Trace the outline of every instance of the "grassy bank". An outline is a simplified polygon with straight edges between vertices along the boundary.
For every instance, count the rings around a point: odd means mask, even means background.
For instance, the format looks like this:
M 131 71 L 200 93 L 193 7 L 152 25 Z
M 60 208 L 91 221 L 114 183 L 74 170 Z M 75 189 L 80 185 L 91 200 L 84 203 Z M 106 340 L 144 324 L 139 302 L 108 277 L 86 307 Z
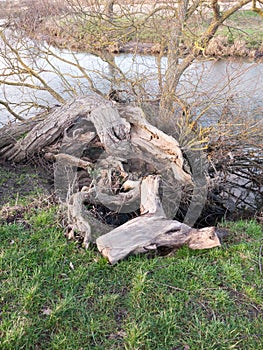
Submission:
M 111 15 L 103 10 L 103 2 L 77 2 L 60 0 L 55 2 L 51 0 L 40 2 L 25 0 L 22 8 L 19 2 L 12 2 L 8 5 L 0 5 L 1 12 L 0 17 L 14 19 L 10 23 L 15 24 L 18 30 L 24 29 L 27 34 L 35 39 L 44 40 L 58 47 L 84 51 L 96 51 L 107 50 L 114 53 L 131 51 L 135 52 L 158 53 L 166 47 L 170 37 L 169 32 L 178 22 L 176 9 L 171 6 L 161 6 L 157 11 L 153 1 L 124 1 L 115 3 L 114 11 Z M 262 15 L 251 10 L 241 9 L 235 13 L 221 25 L 215 37 L 221 39 L 213 43 L 212 48 L 207 48 L 206 55 L 219 56 L 249 56 L 254 57 L 255 51 L 259 51 L 259 58 L 263 50 L 263 28 Z M 208 5 L 202 4 L 188 19 L 183 29 L 183 36 L 180 42 L 182 56 L 190 48 L 197 44 L 201 34 L 207 29 L 212 20 L 212 11 Z M 227 11 L 227 5 L 220 3 L 220 14 Z M 142 46 L 145 44 L 152 44 L 152 46 Z M 140 45 L 134 47 L 134 42 Z M 101 8 L 98 3 L 102 4 Z
M 1 252 L 0 260 L 1 280 L 1 323 L 0 327 L 1 349 L 5 350 L 26 349 L 95 350 L 114 349 L 147 350 L 196 349 L 263 349 L 263 304 L 262 259 L 259 254 L 262 243 L 262 228 L 253 220 L 225 224 L 231 232 L 221 248 L 208 251 L 191 251 L 185 247 L 168 257 L 153 257 L 141 256 L 131 257 L 115 266 L 111 266 L 98 253 L 95 248 L 85 252 L 76 242 L 66 242 L 58 218 L 57 207 L 42 203 L 39 207 L 31 205 L 28 198 L 23 204 L 25 209 L 18 219 L 6 224 L 3 219 L 0 228 Z
M 256 13 L 250 10 L 245 10 L 243 11 L 239 11 L 232 16 L 218 32 L 218 36 L 222 36 L 226 37 L 229 44 L 233 44 L 237 40 L 242 40 L 245 42 L 248 49 L 258 49 L 262 45 L 263 41 L 263 18 Z
M 115 16 L 113 21 L 109 21 L 97 13 L 72 15 L 70 14 L 62 18 L 58 17 L 52 17 L 48 18 L 40 24 L 36 35 L 41 38 L 44 36 L 51 44 L 63 48 L 69 48 L 75 50 L 86 51 L 107 50 L 114 53 L 131 51 L 135 52 L 156 53 L 164 51 L 168 44 L 169 38 L 169 31 L 175 25 L 174 18 L 169 18 L 169 14 L 154 15 L 149 17 L 143 13 L 133 15 L 125 12 Z M 216 34 L 215 38 L 206 49 L 206 55 L 219 57 L 236 56 L 244 57 L 249 56 L 253 57 L 256 50 L 262 51 L 263 33 L 263 26 L 262 17 L 250 10 L 243 10 L 237 12 L 222 25 Z M 212 19 L 211 14 L 206 13 L 204 18 L 196 16 L 192 16 L 184 30 L 184 35 L 180 44 L 181 50 L 181 56 L 185 54 L 195 45 L 201 33 L 207 29 L 209 24 Z M 166 28 L 165 32 L 162 28 Z

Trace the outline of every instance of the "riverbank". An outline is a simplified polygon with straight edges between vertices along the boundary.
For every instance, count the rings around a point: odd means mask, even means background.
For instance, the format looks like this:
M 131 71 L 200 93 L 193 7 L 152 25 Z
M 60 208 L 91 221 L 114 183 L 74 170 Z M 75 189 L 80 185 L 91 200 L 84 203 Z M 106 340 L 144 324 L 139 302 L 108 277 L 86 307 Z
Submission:
M 98 29 L 100 25 L 95 19 L 90 20 L 86 18 L 84 22 L 80 20 L 76 21 L 66 17 L 63 19 L 47 19 L 40 24 L 38 32 L 35 37 L 39 40 L 45 39 L 49 43 L 54 46 L 71 50 L 92 52 L 97 51 L 107 51 L 115 54 L 119 53 L 158 54 L 166 54 L 168 44 L 167 41 L 167 32 L 164 37 L 162 30 L 167 24 L 167 18 L 160 18 L 148 22 L 144 29 L 134 30 L 124 18 L 116 19 L 116 23 L 104 23 L 104 27 Z M 249 10 L 245 10 L 237 13 L 220 28 L 216 35 L 202 52 L 205 57 L 215 57 L 219 58 L 232 57 L 240 57 L 259 58 L 263 57 L 263 21 L 261 17 Z M 194 44 L 192 38 L 186 37 L 180 44 L 180 54 L 182 57 L 187 55 Z M 262 30 L 258 30 L 261 26 Z M 199 28 L 200 32 L 203 28 Z
M 53 181 L 53 174 L 50 169 L 48 171 L 47 167 L 42 167 L 34 165 L 24 164 L 15 165 L 4 161 L 0 161 L 0 209 L 6 206 L 8 207 L 16 204 L 16 202 L 21 202 L 21 198 L 25 199 L 26 197 L 33 196 L 38 197 L 42 195 L 48 196 L 52 196 L 54 191 L 52 183 Z
M 15 2 L 8 7 L 10 24 L 25 31 L 28 36 L 35 40 L 44 41 L 61 49 L 94 53 L 103 51 L 111 53 L 133 53 L 162 55 L 166 53 L 171 30 L 176 24 L 172 7 L 167 9 L 163 4 L 153 4 L 150 0 L 142 4 L 136 2 L 131 4 L 127 1 L 121 7 L 117 4 L 114 5 L 112 13 L 105 13 L 105 9 L 99 5 L 85 5 L 80 2 L 70 5 L 62 1 L 56 2 L 48 2 L 48 6 L 44 4 L 34 3 L 25 0 L 22 7 Z M 235 13 L 221 25 L 215 36 L 209 43 L 207 47 L 201 48 L 202 54 L 206 57 L 246 57 L 259 59 L 263 57 L 263 19 L 258 14 L 246 8 Z M 212 20 L 212 14 L 207 7 L 202 15 L 197 14 L 190 17 L 179 45 L 179 56 L 182 57 L 188 54 L 193 47 L 200 49 L 198 40 L 200 36 L 208 27 Z M 221 10 L 227 9 L 228 3 L 221 3 Z

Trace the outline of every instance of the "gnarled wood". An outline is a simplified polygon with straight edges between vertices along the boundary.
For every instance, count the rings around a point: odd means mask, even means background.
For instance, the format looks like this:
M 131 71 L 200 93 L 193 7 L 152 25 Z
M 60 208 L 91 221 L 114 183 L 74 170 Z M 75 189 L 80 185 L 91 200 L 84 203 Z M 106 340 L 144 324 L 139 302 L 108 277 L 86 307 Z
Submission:
M 106 100 L 97 95 L 96 96 L 90 95 L 84 97 L 80 97 L 70 101 L 63 106 L 56 109 L 52 112 L 42 121 L 37 124 L 24 138 L 20 140 L 9 150 L 4 155 L 6 159 L 18 162 L 28 157 L 29 157 L 55 142 L 60 137 L 63 135 L 64 130 L 68 129 L 75 121 L 80 116 L 87 115 L 94 109 L 102 105 L 112 106 L 112 102 Z
M 85 202 L 87 201 L 87 194 L 84 192 L 79 192 L 72 195 L 67 205 L 67 214 L 69 223 L 68 227 L 68 231 L 66 234 L 67 238 L 72 239 L 74 238 L 76 234 L 83 238 L 83 246 L 87 249 L 89 246 L 90 242 L 95 242 L 97 237 L 110 231 L 112 227 L 104 224 L 91 215 L 88 211 L 85 206 Z
M 106 234 L 99 237 L 96 241 L 99 251 L 108 259 L 111 264 L 115 264 L 120 260 L 131 254 L 143 253 L 163 247 L 175 248 L 186 244 L 192 249 L 205 249 L 220 246 L 220 242 L 216 233 L 216 229 L 212 227 L 201 229 L 194 229 L 184 224 L 174 220 L 168 220 L 165 216 L 159 196 L 159 188 L 160 180 L 159 176 L 149 176 L 141 182 L 141 210 L 144 215 L 129 221 L 123 225 L 116 228 Z
M 77 235 L 83 237 L 83 245 L 87 248 L 90 242 L 96 241 L 98 248 L 113 264 L 132 253 L 144 252 L 164 246 L 177 247 L 186 244 L 193 249 L 203 249 L 221 245 L 213 227 L 197 230 L 176 221 L 167 219 L 159 194 L 161 176 L 152 174 L 161 174 L 172 198 L 175 198 L 177 189 L 183 186 L 192 186 L 191 176 L 183 170 L 183 156 L 177 141 L 147 122 L 143 112 L 140 108 L 115 103 L 96 95 L 91 95 L 78 98 L 53 111 L 30 130 L 23 139 L 6 141 L 0 148 L 0 155 L 10 160 L 18 162 L 39 153 L 51 160 L 55 160 L 55 184 L 56 192 L 63 204 L 67 208 L 68 226 L 67 238 L 73 238 Z M 141 215 L 116 228 L 104 224 L 91 215 L 85 204 L 103 206 L 113 211 L 125 213 L 136 212 L 140 208 Z M 82 188 L 80 188 L 78 181 L 79 168 L 82 172 Z M 86 185 L 83 177 L 86 173 Z
M 43 152 L 47 146 L 49 146 L 56 142 L 59 138 L 63 139 L 63 135 L 80 119 L 93 125 L 93 137 L 97 134 L 106 151 L 107 152 L 125 160 L 135 157 L 147 158 L 157 166 L 161 164 L 162 169 L 165 166 L 173 169 L 174 178 L 183 183 L 191 183 L 191 176 L 183 171 L 183 156 L 177 141 L 172 137 L 167 135 L 148 123 L 145 118 L 143 111 L 139 108 L 128 106 L 120 106 L 97 95 L 89 95 L 91 96 L 79 97 L 56 109 L 48 115 L 46 119 L 34 126 L 26 136 L 15 143 L 11 142 L 7 145 L 9 149 L 1 152 L 1 144 L 0 147 L 0 154 L 9 160 L 17 162 L 32 156 L 36 153 Z M 84 144 L 90 142 L 90 129 L 86 141 L 84 136 L 87 132 L 83 127 L 83 123 L 74 133 L 78 131 L 77 138 L 72 135 L 71 140 L 71 145 L 80 141 Z M 65 140 L 61 143 L 65 146 Z

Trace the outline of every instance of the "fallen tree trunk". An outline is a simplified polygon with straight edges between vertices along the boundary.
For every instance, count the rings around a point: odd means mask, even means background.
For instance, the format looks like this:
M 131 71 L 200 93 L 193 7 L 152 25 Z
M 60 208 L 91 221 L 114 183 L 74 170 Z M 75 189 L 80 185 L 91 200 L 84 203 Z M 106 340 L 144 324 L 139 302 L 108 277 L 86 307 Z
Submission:
M 7 149 L 14 146 L 16 144 L 18 139 L 23 137 L 23 135 L 25 135 L 34 127 L 39 124 L 39 122 L 43 121 L 45 119 L 45 115 L 40 115 L 38 116 L 33 118 L 29 120 L 26 120 L 22 123 L 7 125 L 0 129 L 1 133 L 0 144 L 0 149 L 2 154 L 4 155 Z
M 86 117 L 90 112 L 98 106 L 105 105 L 112 105 L 111 102 L 103 99 L 99 96 L 85 96 L 87 97 L 77 98 L 54 110 L 43 120 L 35 124 L 33 119 L 28 122 L 26 122 L 29 128 L 31 123 L 31 129 L 24 137 L 17 140 L 16 143 L 12 142 L 12 147 L 8 150 L 0 148 L 0 156 L 13 161 L 18 162 L 30 157 L 44 149 L 46 147 L 53 144 L 62 137 L 65 132 L 78 122 L 78 118 L 82 116 Z M 12 130 L 16 130 L 21 124 L 13 125 Z M 6 134 L 5 130 L 1 131 Z
M 82 237 L 83 245 L 87 248 L 91 242 L 96 242 L 100 251 L 112 264 L 132 253 L 144 252 L 164 246 L 172 248 L 185 244 L 194 249 L 204 249 L 220 245 L 215 228 L 196 230 L 184 224 L 171 220 L 174 216 L 184 190 L 192 191 L 193 185 L 191 175 L 184 170 L 184 159 L 177 141 L 154 126 L 149 124 L 140 108 L 129 105 L 118 104 L 96 95 L 91 95 L 73 100 L 51 112 L 44 120 L 40 120 L 37 124 L 33 121 L 26 121 L 26 136 L 19 133 L 16 141 L 7 138 L 4 144 L 0 144 L 0 158 L 18 162 L 41 156 L 50 162 L 54 162 L 54 177 L 56 193 L 64 208 L 68 223 L 67 238 Z M 117 213 L 126 219 L 133 219 L 116 228 L 111 218 Z M 21 124 L 13 125 L 13 136 L 16 130 L 22 130 Z M 0 134 L 7 132 L 5 128 L 0 130 Z M 160 174 L 162 179 L 162 185 L 160 189 Z M 162 191 L 162 201 L 158 192 Z M 28 128 L 31 122 L 32 128 Z

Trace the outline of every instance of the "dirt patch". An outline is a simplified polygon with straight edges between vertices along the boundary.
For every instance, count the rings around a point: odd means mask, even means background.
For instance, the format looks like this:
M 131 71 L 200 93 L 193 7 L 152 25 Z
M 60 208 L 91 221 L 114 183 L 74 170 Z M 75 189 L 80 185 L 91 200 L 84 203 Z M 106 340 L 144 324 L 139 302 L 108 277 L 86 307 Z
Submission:
M 14 204 L 22 197 L 32 195 L 42 194 L 46 195 L 50 195 L 53 191 L 53 181 L 51 172 L 47 169 L 43 169 L 36 166 L 25 164 L 14 165 L 9 163 L 4 162 L 0 162 L 0 209 L 5 205 L 9 203 Z

